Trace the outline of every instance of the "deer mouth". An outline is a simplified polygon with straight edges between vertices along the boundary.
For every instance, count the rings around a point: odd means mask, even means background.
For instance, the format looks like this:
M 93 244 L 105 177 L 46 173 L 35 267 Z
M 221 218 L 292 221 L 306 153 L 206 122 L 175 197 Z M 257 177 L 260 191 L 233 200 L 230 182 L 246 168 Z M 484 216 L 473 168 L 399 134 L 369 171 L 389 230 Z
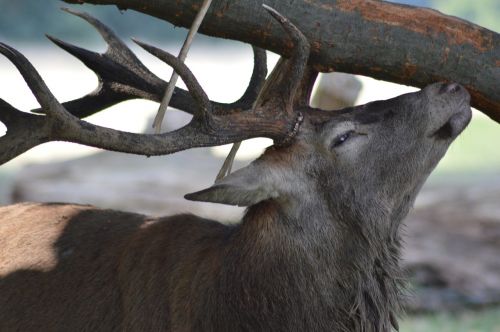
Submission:
M 453 139 L 457 137 L 467 126 L 471 120 L 472 114 L 470 107 L 462 107 L 460 112 L 454 114 L 441 126 L 429 136 L 439 140 Z

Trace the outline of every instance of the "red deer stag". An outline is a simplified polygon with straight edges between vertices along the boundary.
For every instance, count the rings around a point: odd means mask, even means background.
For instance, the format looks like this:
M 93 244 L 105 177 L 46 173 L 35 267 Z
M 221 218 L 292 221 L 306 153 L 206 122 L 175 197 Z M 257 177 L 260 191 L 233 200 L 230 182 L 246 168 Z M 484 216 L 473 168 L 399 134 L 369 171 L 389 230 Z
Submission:
M 254 137 L 271 137 L 275 143 L 258 160 L 220 180 L 207 189 L 185 196 L 189 199 L 249 207 L 240 223 L 230 226 L 188 214 L 154 219 L 141 215 L 72 204 L 19 204 L 0 208 L 0 331 L 389 331 L 397 326 L 403 275 L 398 266 L 400 254 L 400 226 L 422 184 L 452 142 L 470 121 L 469 94 L 458 84 L 436 83 L 416 92 L 335 112 L 312 109 L 307 103 L 317 73 L 307 65 L 310 44 L 295 26 L 275 11 L 267 9 L 283 27 L 294 44 L 293 54 L 281 59 L 266 81 L 265 53 L 254 48 L 255 66 L 249 86 L 243 97 L 232 105 L 211 102 L 188 68 L 171 55 L 141 42 L 136 43 L 173 67 L 190 91 L 175 89 L 172 106 L 193 114 L 192 122 L 177 131 L 155 135 L 130 134 L 94 125 L 79 119 L 129 98 L 160 99 L 166 83 L 153 75 L 107 27 L 87 14 L 75 13 L 95 26 L 110 46 L 104 54 L 97 54 L 52 38 L 54 42 L 83 61 L 99 75 L 99 88 L 85 97 L 60 105 L 30 63 L 19 52 L 2 43 L 0 51 L 17 66 L 42 107 L 31 113 L 20 112 L 2 100 L 0 107 L 0 119 L 9 129 L 0 140 L 0 162 L 4 162 L 41 143 L 58 139 L 107 149 L 145 155 L 160 155 L 194 147 L 221 145 Z

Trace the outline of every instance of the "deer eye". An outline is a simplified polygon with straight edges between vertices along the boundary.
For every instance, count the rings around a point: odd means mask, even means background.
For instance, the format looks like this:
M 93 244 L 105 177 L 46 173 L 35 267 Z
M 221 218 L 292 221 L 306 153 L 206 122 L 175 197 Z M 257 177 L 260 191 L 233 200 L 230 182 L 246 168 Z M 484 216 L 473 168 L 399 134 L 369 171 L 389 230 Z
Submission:
M 354 134 L 354 130 L 350 130 L 336 137 L 333 141 L 331 145 L 331 148 L 335 148 L 339 146 L 348 140 Z

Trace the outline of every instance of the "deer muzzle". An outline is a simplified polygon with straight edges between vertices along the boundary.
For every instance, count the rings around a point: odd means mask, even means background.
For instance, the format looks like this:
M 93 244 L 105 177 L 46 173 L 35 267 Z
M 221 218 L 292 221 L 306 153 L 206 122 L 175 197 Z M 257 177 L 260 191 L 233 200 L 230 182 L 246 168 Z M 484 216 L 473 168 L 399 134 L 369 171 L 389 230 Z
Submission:
M 464 87 L 456 83 L 441 83 L 437 90 L 437 98 L 442 98 L 443 102 L 443 107 L 439 109 L 439 115 L 435 115 L 438 126 L 432 130 L 429 136 L 441 140 L 454 139 L 463 131 L 470 121 L 472 116 L 470 105 L 470 95 Z

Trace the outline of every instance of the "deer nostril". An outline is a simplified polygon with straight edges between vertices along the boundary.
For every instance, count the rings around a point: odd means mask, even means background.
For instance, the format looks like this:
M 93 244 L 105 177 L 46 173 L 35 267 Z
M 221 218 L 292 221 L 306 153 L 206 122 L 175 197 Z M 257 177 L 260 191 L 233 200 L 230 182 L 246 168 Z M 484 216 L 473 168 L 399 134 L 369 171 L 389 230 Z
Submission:
M 461 90 L 461 86 L 460 85 L 456 83 L 452 83 L 448 84 L 444 83 L 441 87 L 439 91 L 439 93 L 453 93 L 457 92 Z

